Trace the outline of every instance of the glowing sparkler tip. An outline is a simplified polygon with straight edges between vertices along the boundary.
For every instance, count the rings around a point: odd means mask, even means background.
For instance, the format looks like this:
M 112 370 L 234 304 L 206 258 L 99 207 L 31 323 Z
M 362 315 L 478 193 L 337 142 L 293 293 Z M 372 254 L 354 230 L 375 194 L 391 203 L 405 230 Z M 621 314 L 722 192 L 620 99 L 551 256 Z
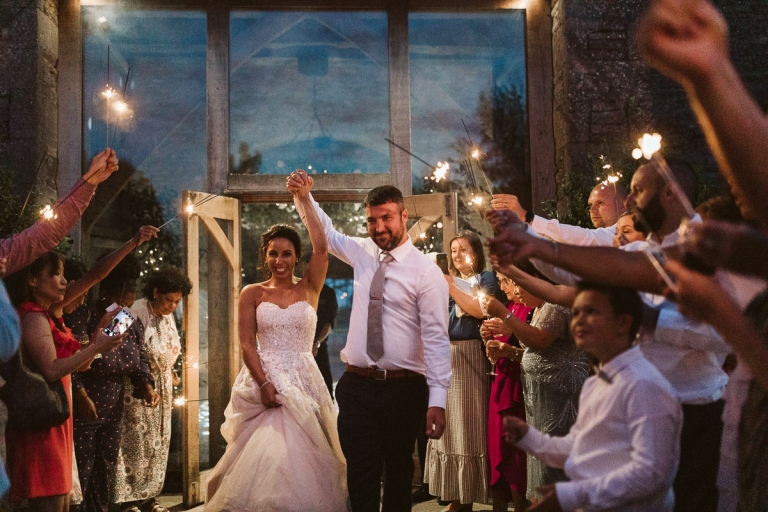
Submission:
M 107 98 L 110 98 L 116 95 L 115 90 L 108 86 L 107 87 L 102 93 L 103 96 Z
M 114 106 L 114 107 L 116 111 L 121 113 L 126 111 L 128 107 L 128 105 L 123 101 L 118 101 Z
M 445 180 L 450 167 L 448 162 L 438 162 L 432 177 L 434 181 L 439 182 L 444 179 Z
M 479 157 L 479 151 L 478 149 L 474 149 L 471 155 L 472 155 L 473 158 L 478 159 Z
M 610 183 L 615 183 L 619 181 L 619 177 L 615 175 L 610 175 L 612 176 L 608 176 L 607 181 Z
M 607 169 L 611 168 L 611 165 L 609 164 L 607 164 L 603 166 L 603 169 Z
M 636 159 L 640 157 L 635 155 L 640 154 L 647 159 L 651 159 L 654 153 L 660 150 L 662 137 L 657 133 L 650 134 L 646 133 L 642 138 L 638 139 L 638 146 L 640 147 L 633 150 L 632 156 Z M 637 153 L 639 148 L 641 153 Z
M 185 405 L 187 400 L 186 399 L 185 397 L 181 396 L 182 397 L 175 398 L 173 401 L 174 405 L 180 407 Z
M 41 211 L 40 209 L 40 213 L 44 219 L 48 220 L 57 218 L 57 214 L 55 213 L 50 205 L 46 205 Z

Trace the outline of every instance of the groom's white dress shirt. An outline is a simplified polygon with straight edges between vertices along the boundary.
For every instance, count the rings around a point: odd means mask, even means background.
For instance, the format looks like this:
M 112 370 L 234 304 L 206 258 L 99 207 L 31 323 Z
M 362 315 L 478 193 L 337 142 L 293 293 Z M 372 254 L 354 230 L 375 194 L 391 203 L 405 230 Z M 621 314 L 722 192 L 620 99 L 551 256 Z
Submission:
M 346 346 L 341 353 L 341 359 L 350 365 L 367 368 L 375 365 L 386 370 L 406 369 L 425 375 L 429 391 L 429 407 L 445 407 L 451 375 L 451 358 L 448 331 L 448 286 L 439 267 L 413 245 L 410 239 L 390 252 L 394 259 L 388 266 L 384 288 L 382 317 L 384 354 L 378 361 L 374 361 L 367 355 L 367 325 L 370 283 L 379 265 L 381 250 L 372 239 L 347 236 L 335 230 L 332 221 L 313 198 L 313 204 L 325 232 L 330 253 L 352 266 L 354 271 L 354 295 Z
M 663 512 L 673 510 L 674 502 L 672 484 L 678 467 L 680 448 L 679 440 L 682 426 L 682 409 L 669 383 L 643 355 L 639 348 L 633 346 L 601 367 L 601 376 L 591 376 L 584 384 L 580 396 L 578 418 L 566 437 L 551 437 L 530 427 L 528 432 L 516 445 L 552 467 L 563 468 L 570 481 L 555 484 L 557 496 L 563 511 L 590 510 L 632 512 Z

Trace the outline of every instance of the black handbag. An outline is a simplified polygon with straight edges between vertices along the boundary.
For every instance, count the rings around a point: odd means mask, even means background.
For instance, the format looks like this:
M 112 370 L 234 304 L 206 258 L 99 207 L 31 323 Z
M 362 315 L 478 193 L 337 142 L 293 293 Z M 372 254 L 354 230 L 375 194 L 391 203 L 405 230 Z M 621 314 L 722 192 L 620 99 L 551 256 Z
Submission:
M 17 431 L 35 431 L 46 430 L 63 424 L 71 415 L 69 400 L 60 379 L 52 383 L 47 382 L 43 375 L 31 369 L 24 364 L 21 348 L 10 360 L 0 366 L 0 376 L 7 382 L 0 389 L 0 398 L 6 404 L 8 411 L 8 418 L 7 429 Z

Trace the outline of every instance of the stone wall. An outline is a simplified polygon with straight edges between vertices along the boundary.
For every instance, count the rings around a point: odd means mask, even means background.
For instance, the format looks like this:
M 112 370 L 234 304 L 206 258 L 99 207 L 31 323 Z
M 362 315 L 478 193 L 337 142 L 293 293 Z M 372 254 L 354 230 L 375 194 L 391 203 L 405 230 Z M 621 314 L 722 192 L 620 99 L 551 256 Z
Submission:
M 58 57 L 58 9 L 56 0 L 7 0 L 0 3 L 0 166 L 17 171 L 19 190 L 25 193 L 33 182 L 36 170 L 40 167 L 40 176 L 37 189 L 43 202 L 48 202 L 55 198 L 57 159 L 57 72 L 56 68 Z
M 634 42 L 637 23 L 647 3 L 643 0 L 553 0 L 554 108 L 554 125 L 558 182 L 570 171 L 591 175 L 594 171 L 596 156 L 605 155 L 613 161 L 616 168 L 633 169 L 637 165 L 628 157 L 639 135 L 649 130 L 663 134 L 665 154 L 684 158 L 708 176 L 716 177 L 717 169 L 683 91 L 678 85 L 647 66 L 641 61 Z M 724 13 L 730 25 L 732 54 L 736 65 L 751 91 L 764 109 L 768 103 L 768 3 L 751 0 L 714 0 Z M 559 208 L 565 208 L 564 198 L 559 197 Z

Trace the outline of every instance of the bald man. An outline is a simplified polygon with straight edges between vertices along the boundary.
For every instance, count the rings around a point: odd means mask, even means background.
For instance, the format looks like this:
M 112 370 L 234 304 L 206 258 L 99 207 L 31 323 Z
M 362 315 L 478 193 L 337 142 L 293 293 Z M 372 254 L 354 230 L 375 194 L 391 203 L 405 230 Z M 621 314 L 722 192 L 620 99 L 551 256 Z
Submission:
M 554 219 L 546 219 L 525 210 L 520 204 L 517 196 L 506 194 L 494 194 L 492 202 L 493 209 L 508 209 L 516 213 L 520 219 L 524 219 L 536 233 L 558 242 L 584 246 L 611 246 L 616 232 L 616 223 L 621 215 L 625 210 L 625 202 L 627 195 L 627 189 L 619 183 L 611 184 L 603 182 L 595 186 L 590 193 L 588 201 L 590 212 L 590 217 L 595 229 L 590 229 L 564 224 Z

